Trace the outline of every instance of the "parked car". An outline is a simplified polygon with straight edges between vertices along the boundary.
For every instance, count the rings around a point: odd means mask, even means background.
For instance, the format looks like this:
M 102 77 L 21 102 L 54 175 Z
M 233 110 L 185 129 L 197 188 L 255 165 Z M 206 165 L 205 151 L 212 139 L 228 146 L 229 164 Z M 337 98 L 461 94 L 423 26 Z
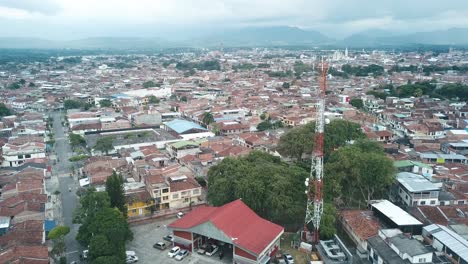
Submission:
M 197 251 L 198 254 L 204 255 L 206 252 L 207 245 L 205 244 L 201 246 L 200 246 L 198 250 Z
M 282 255 L 284 256 L 283 257 L 287 264 L 292 264 L 294 263 L 294 259 L 293 258 L 290 254 L 286 253 Z
M 126 255 L 127 257 L 130 256 L 136 256 L 136 255 L 135 251 L 126 251 Z
M 175 257 L 180 250 L 181 250 L 180 247 L 176 246 L 177 247 L 173 247 L 168 253 L 168 256 L 171 258 Z
M 134 255 L 133 256 L 131 255 L 127 255 L 126 259 L 126 263 L 129 264 L 138 262 L 138 257 Z
M 175 257 L 175 259 L 179 261 L 183 259 L 187 256 L 188 256 L 188 251 L 184 249 L 184 250 L 179 251 Z
M 213 245 L 208 246 L 205 254 L 209 256 L 213 256 L 218 250 L 219 248 L 218 246 L 213 244 Z
M 178 212 L 177 214 L 177 218 L 179 218 L 179 219 L 183 217 L 184 215 L 184 213 L 182 212 Z
M 167 248 L 167 245 L 163 242 L 158 242 L 154 244 L 153 247 L 154 248 L 158 249 L 163 250 Z
M 162 238 L 167 241 L 172 242 L 174 241 L 174 239 L 172 235 L 167 235 Z

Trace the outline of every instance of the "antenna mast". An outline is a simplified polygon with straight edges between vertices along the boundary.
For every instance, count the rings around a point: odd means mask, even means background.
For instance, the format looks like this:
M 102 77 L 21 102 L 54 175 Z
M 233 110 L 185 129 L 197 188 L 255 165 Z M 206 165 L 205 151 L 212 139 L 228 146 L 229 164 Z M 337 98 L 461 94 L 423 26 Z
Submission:
M 320 67 L 320 75 L 319 80 L 320 84 L 318 92 L 318 109 L 315 129 L 314 144 L 311 161 L 311 170 L 309 178 L 307 179 L 305 183 L 308 188 L 307 195 L 307 204 L 304 228 L 306 232 L 308 223 L 312 222 L 314 227 L 314 237 L 313 242 L 318 244 L 319 238 L 319 231 L 320 223 L 323 212 L 323 196 L 322 192 L 323 186 L 323 161 L 324 155 L 323 151 L 324 147 L 324 134 L 325 118 L 324 114 L 325 110 L 325 95 L 327 84 L 327 78 L 328 64 L 322 60 Z

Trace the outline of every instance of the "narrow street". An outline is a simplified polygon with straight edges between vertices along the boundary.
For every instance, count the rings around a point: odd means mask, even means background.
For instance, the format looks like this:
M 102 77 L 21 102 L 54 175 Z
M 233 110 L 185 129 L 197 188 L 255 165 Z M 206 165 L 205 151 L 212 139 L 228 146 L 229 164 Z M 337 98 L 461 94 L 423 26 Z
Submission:
M 79 186 L 77 177 L 70 177 L 72 163 L 68 160 L 72 155 L 72 153 L 68 138 L 64 131 L 64 127 L 62 125 L 62 117 L 60 112 L 53 112 L 51 115 L 53 119 L 53 132 L 55 136 L 55 144 L 54 151 L 56 155 L 57 163 L 53 167 L 53 176 L 58 177 L 59 185 L 59 190 L 61 193 L 62 200 L 61 205 L 62 217 L 60 223 L 69 227 L 72 229 L 65 239 L 66 245 L 67 259 L 68 263 L 79 260 L 79 255 L 81 247 L 75 239 L 78 231 L 79 225 L 72 223 L 73 217 L 73 213 L 78 204 L 79 200 L 76 194 L 76 191 Z

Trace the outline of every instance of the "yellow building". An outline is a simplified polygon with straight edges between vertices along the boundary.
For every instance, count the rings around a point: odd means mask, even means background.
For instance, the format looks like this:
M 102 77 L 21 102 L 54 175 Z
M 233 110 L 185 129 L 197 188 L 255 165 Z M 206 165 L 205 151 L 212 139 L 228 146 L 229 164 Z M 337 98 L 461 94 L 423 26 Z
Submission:
M 155 204 L 154 199 L 152 199 L 149 193 L 145 190 L 141 190 L 137 192 L 126 193 L 127 211 L 129 219 L 130 218 L 144 217 L 145 216 L 151 215 L 154 210 L 154 206 Z

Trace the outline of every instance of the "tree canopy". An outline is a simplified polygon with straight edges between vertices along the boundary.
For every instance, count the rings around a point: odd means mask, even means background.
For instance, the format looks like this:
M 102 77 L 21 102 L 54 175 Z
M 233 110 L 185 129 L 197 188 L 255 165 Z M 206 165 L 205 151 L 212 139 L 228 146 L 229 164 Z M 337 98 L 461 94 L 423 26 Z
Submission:
M 153 105 L 158 104 L 159 104 L 160 101 L 156 96 L 152 95 L 150 97 L 149 95 L 148 102 L 148 103 Z
M 369 200 L 381 198 L 385 196 L 390 186 L 395 181 L 395 170 L 392 161 L 386 157 L 382 147 L 378 143 L 365 139 L 361 139 L 350 145 L 342 147 L 332 153 L 327 161 L 325 165 L 325 171 L 326 177 L 324 193 L 327 201 L 340 200 L 347 206 L 365 206 Z
M 358 109 L 362 109 L 364 107 L 363 100 L 359 98 L 354 98 L 350 100 L 350 104 Z
M 64 108 L 68 110 L 69 109 L 78 109 L 82 107 L 83 106 L 82 102 L 75 100 L 71 100 L 69 99 L 64 101 Z
M 94 263 L 105 260 L 110 258 L 116 261 L 112 263 L 122 263 L 125 258 L 125 242 L 129 240 L 133 239 L 133 235 L 123 214 L 116 208 L 111 208 L 111 204 L 109 196 L 107 192 L 97 192 L 91 188 L 80 198 L 80 206 L 76 212 L 75 222 L 81 223 L 76 239 L 84 246 L 89 246 L 89 252 L 90 260 Z
M 112 105 L 112 101 L 109 99 L 104 99 L 99 101 L 99 105 L 102 107 L 111 107 Z
M 94 149 L 102 152 L 108 154 L 109 151 L 113 149 L 113 142 L 114 138 L 111 136 L 106 136 L 104 137 L 100 137 L 96 142 Z
M 297 161 L 301 160 L 304 154 L 310 154 L 312 151 L 314 142 L 315 126 L 315 121 L 302 126 L 293 128 L 282 136 L 281 137 L 277 149 L 280 154 L 286 157 L 292 158 Z M 339 119 L 335 119 L 325 126 L 326 137 L 324 137 L 324 147 L 325 155 L 328 155 L 333 150 L 344 145 L 349 141 L 364 138 L 365 134 L 361 130 L 360 125 L 349 121 Z
M 119 209 L 126 218 L 127 215 L 127 210 L 125 198 L 125 193 L 122 179 L 121 175 L 118 175 L 114 170 L 112 174 L 106 181 L 106 191 L 108 194 L 110 198 L 110 206 Z
M 86 141 L 85 140 L 82 136 L 78 134 L 70 133 L 69 136 L 70 145 L 74 148 L 80 146 L 84 146 L 86 145 Z
M 12 111 L 8 108 L 6 106 L 4 103 L 0 103 L 0 117 L 12 115 Z
M 207 126 L 212 123 L 215 122 L 213 115 L 211 112 L 205 112 L 203 115 L 202 119 L 202 123 L 206 126 Z
M 70 227 L 66 226 L 56 226 L 50 231 L 48 235 L 48 239 L 57 239 L 62 238 L 67 235 L 70 231 Z
M 262 217 L 274 222 L 288 227 L 295 228 L 299 227 L 304 220 L 306 200 L 304 180 L 308 177 L 308 173 L 303 169 L 297 166 L 288 164 L 282 161 L 278 158 L 263 152 L 253 151 L 248 156 L 237 158 L 226 158 L 221 163 L 210 168 L 208 175 L 208 201 L 216 207 L 240 198 L 253 210 Z

